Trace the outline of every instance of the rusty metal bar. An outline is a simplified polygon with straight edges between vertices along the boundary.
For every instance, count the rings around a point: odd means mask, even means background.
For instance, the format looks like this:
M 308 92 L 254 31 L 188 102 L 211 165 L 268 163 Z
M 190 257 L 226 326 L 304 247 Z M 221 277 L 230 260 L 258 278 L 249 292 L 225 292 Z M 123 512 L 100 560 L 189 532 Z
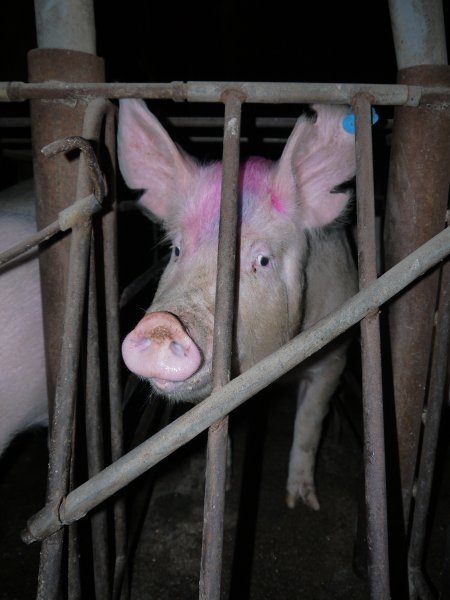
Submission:
M 442 269 L 442 275 L 440 283 L 440 293 L 436 323 L 428 399 L 425 416 L 425 424 L 419 470 L 417 480 L 411 536 L 409 547 L 408 565 L 411 599 L 424 598 L 419 589 L 428 586 L 422 572 L 425 542 L 436 455 L 448 364 L 450 335 L 450 263 L 448 259 Z M 429 589 L 428 595 L 431 599 L 433 595 Z
M 69 470 L 71 435 L 74 410 L 75 392 L 81 333 L 81 321 L 83 312 L 91 231 L 89 221 L 78 226 L 72 231 L 69 262 L 69 275 L 59 370 L 56 388 L 48 474 L 47 501 L 52 504 L 67 493 Z M 47 539 L 42 544 L 37 596 L 38 600 L 57 600 L 59 593 L 60 569 L 63 539 L 62 530 Z
M 450 176 L 450 105 L 445 103 L 439 107 L 424 105 L 417 108 L 399 107 L 395 108 L 385 215 L 385 267 L 389 268 L 440 231 L 445 224 Z M 398 442 L 398 457 L 394 458 L 399 466 L 404 531 L 408 530 L 411 505 L 411 495 L 416 465 L 422 414 L 427 379 L 437 293 L 438 273 L 434 272 L 425 277 L 410 289 L 390 303 L 388 311 L 396 426 Z M 407 83 L 419 82 L 425 85 L 450 84 L 450 66 L 423 65 L 402 70 L 398 75 L 399 81 Z M 399 531 L 397 537 L 405 537 L 405 533 Z
M 86 431 L 86 442 L 88 469 L 88 474 L 91 478 L 105 467 L 104 454 L 103 415 L 101 396 L 101 376 L 99 337 L 95 249 L 94 237 L 92 236 L 91 243 L 89 277 L 87 330 L 86 361 L 85 423 Z M 92 554 L 95 596 L 96 600 L 110 600 L 110 585 L 107 511 L 104 507 L 91 515 Z
M 8 249 L 0 253 L 0 266 L 5 264 L 41 243 L 48 240 L 61 230 L 60 225 L 58 221 L 54 221 L 53 223 Z
M 114 99 L 124 98 L 169 99 L 176 101 L 203 102 L 222 102 L 223 94 L 230 88 L 243 94 L 247 103 L 300 103 L 327 102 L 337 104 L 349 104 L 356 93 L 370 93 L 373 97 L 373 104 L 417 106 L 421 103 L 448 100 L 450 93 L 450 87 L 445 85 L 367 84 L 257 82 L 188 82 L 154 83 L 74 83 L 63 81 L 43 82 L 45 83 L 0 82 L 0 101 L 23 101 L 31 99 L 69 99 L 74 100 L 98 97 Z
M 361 339 L 364 445 L 365 488 L 369 582 L 371 600 L 390 598 L 388 546 L 387 508 L 382 380 L 380 328 L 378 309 L 366 316 L 360 323 Z M 356 124 L 356 159 L 357 163 L 356 178 L 359 281 L 361 290 L 377 279 L 376 258 L 375 218 L 372 142 L 371 127 L 372 120 L 370 98 L 366 95 L 357 95 L 353 102 Z
M 111 452 L 111 458 L 114 463 L 123 453 L 122 391 L 120 376 L 121 368 L 119 318 L 119 296 L 117 275 L 118 271 L 117 240 L 115 163 L 115 118 L 117 110 L 113 104 L 103 98 L 95 98 L 87 105 L 83 126 L 83 137 L 99 141 L 104 124 L 105 138 L 104 149 L 106 153 L 105 162 L 106 176 L 108 183 L 108 209 L 102 219 L 105 301 L 107 357 Z M 125 574 L 127 549 L 126 507 L 124 498 L 118 498 L 114 504 L 114 541 L 115 553 L 112 598 L 118 599 Z M 78 188 L 86 184 L 86 169 L 92 165 L 82 163 L 79 169 Z
M 233 332 L 233 310 L 235 297 L 234 293 L 238 212 L 238 189 L 241 107 L 244 99 L 241 95 L 231 92 L 224 97 L 225 107 L 225 118 L 223 146 L 223 167 L 221 189 L 221 200 L 214 324 L 213 357 L 212 373 L 214 390 L 226 385 L 230 379 Z M 225 498 L 226 462 L 228 431 L 228 416 L 211 425 L 208 434 L 203 528 L 202 552 L 199 589 L 199 600 L 220 600 L 223 539 L 223 525 Z
M 33 169 L 36 194 L 36 218 L 38 230 L 46 226 L 56 219 L 57 214 L 75 199 L 78 158 L 69 162 L 63 154 L 49 160 L 41 152 L 41 148 L 52 142 L 80 132 L 86 104 L 82 102 L 49 102 L 45 100 L 35 99 L 30 104 L 32 123 L 33 151 Z M 51 416 L 62 335 L 62 325 L 64 317 L 64 293 L 67 283 L 69 248 L 69 239 L 65 237 L 40 248 L 39 259 L 41 279 L 47 375 L 49 410 Z M 93 82 L 104 80 L 103 60 L 87 53 L 60 49 L 39 48 L 28 52 L 28 63 L 31 85 L 46 85 L 45 81 L 78 81 L 83 80 Z
M 92 215 L 100 209 L 101 205 L 94 195 L 90 195 L 80 200 L 76 201 L 70 206 L 59 213 L 57 220 L 41 230 L 1 253 L 0 254 L 0 267 L 34 247 L 50 239 L 59 232 L 68 230 L 77 225 L 80 220 L 84 220 L 87 216 Z
M 115 461 L 123 455 L 124 449 L 123 436 L 121 366 L 121 342 L 120 335 L 118 271 L 117 226 L 115 168 L 115 136 L 114 121 L 115 113 L 111 109 L 108 113 L 106 123 L 105 144 L 111 163 L 111 175 L 108 180 L 110 184 L 109 197 L 113 207 L 103 218 L 104 263 L 105 285 L 105 301 L 107 344 L 109 396 L 110 410 L 111 450 L 112 461 Z M 127 557 L 127 526 L 125 498 L 118 498 L 114 505 L 115 561 L 113 584 L 113 600 L 119 599 L 125 576 Z
M 145 442 L 119 459 L 100 473 L 74 490 L 65 498 L 59 498 L 48 504 L 29 520 L 21 537 L 28 543 L 47 537 L 64 525 L 79 519 L 96 506 L 227 414 L 290 370 L 365 317 L 447 256 L 450 252 L 450 228 L 448 228 L 408 256 L 399 263 L 314 326 L 298 335 L 274 353 L 231 381 Z

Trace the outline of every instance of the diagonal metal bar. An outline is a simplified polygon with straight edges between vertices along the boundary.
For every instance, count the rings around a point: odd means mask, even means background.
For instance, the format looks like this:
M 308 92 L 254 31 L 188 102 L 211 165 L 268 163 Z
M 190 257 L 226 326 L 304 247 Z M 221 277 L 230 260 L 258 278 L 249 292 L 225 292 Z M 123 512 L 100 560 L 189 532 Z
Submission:
M 247 371 L 235 378 L 159 432 L 73 491 L 65 498 L 59 498 L 49 503 L 28 521 L 27 527 L 22 534 L 23 540 L 28 543 L 45 538 L 62 527 L 83 517 L 90 510 L 114 494 L 158 462 L 202 432 L 215 422 L 233 410 L 358 322 L 445 258 L 450 252 L 450 228 L 447 228 L 411 254 L 346 302 L 337 310 L 308 330 L 301 333 L 270 356 L 260 361 Z

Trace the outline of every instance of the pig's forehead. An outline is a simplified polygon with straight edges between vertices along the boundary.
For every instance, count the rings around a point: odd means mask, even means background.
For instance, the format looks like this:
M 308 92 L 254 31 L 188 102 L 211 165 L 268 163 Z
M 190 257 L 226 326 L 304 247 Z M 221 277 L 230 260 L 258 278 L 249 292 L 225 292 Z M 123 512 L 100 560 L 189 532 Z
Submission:
M 200 238 L 207 236 L 214 236 L 218 235 L 220 207 L 222 172 L 222 163 L 215 163 L 206 167 L 202 167 L 193 187 L 189 192 L 185 202 L 181 226 L 189 237 Z M 270 185 L 273 162 L 259 157 L 254 157 L 247 160 L 240 169 L 239 182 L 239 208 L 243 224 L 251 219 L 256 209 L 261 209 L 261 205 L 270 198 Z

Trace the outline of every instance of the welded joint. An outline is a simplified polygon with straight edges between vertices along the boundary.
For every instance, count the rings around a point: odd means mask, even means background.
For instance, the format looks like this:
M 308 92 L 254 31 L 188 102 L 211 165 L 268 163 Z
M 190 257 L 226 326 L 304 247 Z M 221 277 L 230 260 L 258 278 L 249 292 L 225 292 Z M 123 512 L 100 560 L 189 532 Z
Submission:
M 28 520 L 26 526 L 21 533 L 21 540 L 28 545 L 37 541 L 42 541 L 51 535 L 57 532 L 60 528 L 66 524 L 60 519 L 60 509 L 64 498 L 61 498 L 53 502 L 48 503 L 35 515 Z
M 352 107 L 355 107 L 355 104 L 361 103 L 365 101 L 369 104 L 372 105 L 376 103 L 376 99 L 374 95 L 368 91 L 359 91 L 353 95 L 351 99 L 351 103 Z
M 66 231 L 73 228 L 79 223 L 88 219 L 102 208 L 94 194 L 88 196 L 78 200 L 65 209 L 59 212 L 58 217 L 58 223 L 61 231 Z
M 172 98 L 174 102 L 184 102 L 187 98 L 187 84 L 182 81 L 172 81 Z
M 232 101 L 236 101 L 240 104 L 244 103 L 247 99 L 247 95 L 243 89 L 235 88 L 228 88 L 223 91 L 220 96 L 220 101 L 225 104 L 226 104 Z

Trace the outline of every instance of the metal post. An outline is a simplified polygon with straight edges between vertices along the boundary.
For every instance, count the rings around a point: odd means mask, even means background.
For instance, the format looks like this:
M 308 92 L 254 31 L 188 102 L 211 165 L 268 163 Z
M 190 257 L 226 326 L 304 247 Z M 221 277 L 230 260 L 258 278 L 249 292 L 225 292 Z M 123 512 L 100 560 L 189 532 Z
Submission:
M 448 259 L 442 269 L 440 287 L 440 294 L 433 351 L 428 401 L 425 415 L 425 425 L 419 471 L 417 480 L 413 518 L 408 560 L 411 599 L 434 597 L 423 575 L 424 550 L 434 471 L 443 403 L 444 399 L 449 355 L 450 329 L 450 263 Z M 427 590 L 426 595 L 420 590 Z
M 362 378 L 363 403 L 365 484 L 369 581 L 371 600 L 381 600 L 390 598 L 389 573 L 386 485 L 382 378 L 381 365 L 381 348 L 378 309 L 361 321 Z M 356 150 L 357 172 L 356 179 L 357 207 L 358 253 L 360 289 L 364 289 L 377 279 L 376 262 L 375 219 L 371 122 L 371 105 L 368 95 L 356 95 L 353 105 L 356 122 Z
M 399 107 L 395 109 L 385 221 L 385 266 L 389 268 L 444 228 L 450 176 L 450 109 L 448 104 L 438 105 L 423 103 L 417 108 Z M 404 525 L 403 538 L 409 523 L 411 497 L 417 454 L 432 335 L 438 278 L 436 272 L 419 282 L 389 305 L 389 317 L 396 427 L 398 438 L 398 456 Z M 402 84 L 429 86 L 450 84 L 450 69 L 447 65 L 447 57 L 442 5 L 439 0 L 419 0 L 415 2 L 390 0 L 390 8 L 396 54 L 399 68 L 398 81 Z
M 87 81 L 92 82 L 104 81 L 104 69 L 103 60 L 87 52 L 95 50 L 95 26 L 92 20 L 84 26 L 79 22 L 93 14 L 89 7 L 93 0 L 85 0 L 81 3 L 67 0 L 56 2 L 36 0 L 35 7 L 38 42 L 43 46 L 28 53 L 29 80 L 33 83 L 50 81 L 69 82 Z M 78 159 L 70 162 L 63 154 L 47 161 L 40 152 L 41 148 L 57 139 L 80 134 L 86 105 L 84 101 L 66 102 L 58 101 L 48 102 L 37 99 L 30 103 L 32 125 L 34 182 L 37 197 L 36 204 L 37 225 L 39 230 L 54 220 L 59 212 L 75 199 Z M 41 249 L 39 260 L 40 264 L 49 402 L 50 418 L 52 409 L 62 333 L 62 324 L 64 316 L 64 292 L 67 284 L 69 241 L 63 238 Z M 77 46 L 77 36 L 84 31 Z M 78 15 L 72 19 L 74 10 Z

